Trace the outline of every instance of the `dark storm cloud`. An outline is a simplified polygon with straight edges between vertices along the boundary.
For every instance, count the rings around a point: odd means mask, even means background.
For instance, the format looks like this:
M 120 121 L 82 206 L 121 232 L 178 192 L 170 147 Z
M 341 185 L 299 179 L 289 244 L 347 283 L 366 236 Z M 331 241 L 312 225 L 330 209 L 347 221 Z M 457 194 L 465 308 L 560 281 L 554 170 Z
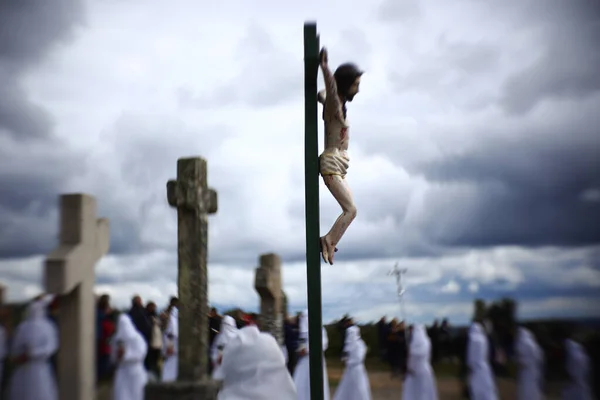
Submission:
M 439 183 L 427 200 L 428 218 L 426 228 L 437 242 L 449 245 L 479 246 L 512 245 L 542 246 L 547 245 L 576 246 L 600 243 L 600 202 L 580 200 L 583 191 L 600 188 L 600 143 L 598 136 L 600 117 L 596 110 L 597 102 L 557 111 L 549 123 L 530 126 L 524 123 L 504 135 L 500 132 L 490 136 L 478 135 L 474 132 L 473 137 L 484 137 L 458 155 L 447 155 L 435 161 L 422 163 L 411 172 L 424 175 L 428 181 Z M 480 128 L 493 132 L 501 128 Z M 455 186 L 443 186 L 449 183 Z M 454 212 L 448 212 L 450 206 Z
M 56 239 L 55 233 L 57 224 L 56 212 L 57 200 L 55 192 L 56 188 L 60 183 L 57 179 L 51 180 L 45 180 L 43 176 L 28 175 L 24 179 L 6 174 L 0 174 L 0 232 L 0 258 L 26 257 L 30 255 L 47 253 L 52 247 Z
M 41 62 L 55 46 L 72 38 L 76 26 L 82 22 L 83 12 L 82 2 L 77 0 L 37 1 L 0 1 L 0 85 L 2 92 L 0 102 L 0 258 L 20 257 L 48 252 L 56 243 L 56 215 L 57 197 L 71 173 L 71 167 L 78 162 L 52 135 L 53 120 L 45 110 L 31 101 L 20 82 L 27 72 Z
M 75 27 L 83 20 L 83 6 L 81 0 L 58 0 L 50 2 L 39 0 L 24 0 L 22 1 L 0 1 L 0 85 L 2 92 L 0 99 L 0 135 L 7 134 L 16 139 L 23 139 L 28 137 L 43 138 L 50 135 L 51 119 L 45 111 L 30 101 L 20 82 L 22 76 L 39 62 L 58 44 L 72 38 Z
M 545 99 L 577 99 L 587 97 L 600 90 L 600 74 L 596 73 L 600 62 L 600 2 L 592 0 L 576 0 L 555 5 L 545 4 L 534 9 L 533 20 L 537 20 L 544 34 L 543 54 L 534 64 L 515 74 L 505 83 L 501 103 L 506 111 L 513 114 L 524 114 Z
M 0 258 L 11 258 L 46 253 L 56 246 L 58 224 L 57 223 L 58 195 L 68 190 L 68 181 L 75 171 L 82 171 L 83 160 L 66 146 L 56 147 L 50 145 L 44 140 L 12 142 L 10 138 L 0 137 Z
M 50 131 L 53 121 L 45 110 L 38 106 L 30 102 L 27 95 L 23 89 L 10 73 L 2 72 L 3 68 L 0 63 L 0 86 L 2 89 L 2 96 L 0 96 L 0 135 L 5 134 L 16 140 L 27 138 L 46 138 Z
M 42 0 L 24 0 L 20 1 L 4 1 L 0 3 L 0 55 L 4 62 L 17 64 L 21 67 L 31 65 L 30 63 L 40 61 L 57 43 L 70 38 L 73 33 L 73 28 L 83 20 L 83 2 L 79 0 L 56 0 L 49 2 Z
M 600 191 L 600 118 L 597 111 L 599 105 L 600 77 L 595 66 L 600 64 L 600 2 L 592 0 L 558 1 L 505 2 L 477 2 L 477 6 L 486 7 L 515 31 L 536 32 L 541 56 L 532 64 L 508 77 L 505 82 L 499 82 L 501 97 L 485 95 L 482 99 L 486 106 L 495 102 L 510 115 L 505 118 L 490 118 L 489 123 L 475 126 L 477 115 L 465 115 L 464 121 L 457 130 L 443 122 L 431 129 L 446 137 L 457 134 L 465 140 L 464 145 L 446 153 L 440 142 L 441 157 L 437 158 L 405 156 L 399 163 L 414 176 L 421 176 L 433 184 L 425 201 L 426 214 L 420 227 L 433 243 L 449 246 L 486 246 L 509 245 L 542 246 L 582 246 L 600 243 L 600 202 L 591 194 Z M 469 44 L 453 43 L 442 38 L 439 44 L 441 53 L 408 75 L 394 77 L 397 87 L 432 94 L 444 100 L 444 94 L 437 83 L 449 71 L 462 71 L 468 83 L 482 74 L 486 74 L 486 82 L 490 82 L 490 72 L 498 71 L 502 50 L 482 43 Z M 397 147 L 390 143 L 384 151 L 393 157 Z M 453 97 L 463 94 L 457 87 L 453 87 Z M 413 148 L 407 141 L 396 140 L 406 148 Z M 511 48 L 512 43 L 506 43 L 504 48 Z M 424 154 L 431 151 L 422 148 Z
M 99 216 L 110 219 L 110 254 L 128 254 L 140 251 L 144 249 L 141 237 L 143 229 L 140 225 L 139 220 L 119 211 L 116 207 L 104 212 Z M 109 206 L 100 207 L 100 210 L 109 209 L 110 203 Z

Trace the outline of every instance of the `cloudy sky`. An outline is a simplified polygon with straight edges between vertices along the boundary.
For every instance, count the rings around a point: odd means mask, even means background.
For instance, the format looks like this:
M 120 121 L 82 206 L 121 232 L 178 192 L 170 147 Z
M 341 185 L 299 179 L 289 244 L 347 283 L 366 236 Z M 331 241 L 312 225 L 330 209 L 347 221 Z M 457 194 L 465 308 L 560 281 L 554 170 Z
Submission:
M 510 295 L 520 301 L 519 316 L 600 316 L 594 303 L 600 299 L 600 90 L 600 3 L 593 0 L 530 0 L 490 1 L 396 0 L 347 2 L 342 0 L 290 2 L 230 0 L 226 2 L 119 0 L 0 1 L 0 281 L 8 286 L 9 301 L 24 300 L 40 292 L 42 258 L 57 244 L 57 200 L 59 193 L 84 192 L 97 196 L 100 214 L 111 220 L 111 251 L 97 266 L 97 291 L 110 293 L 118 306 L 125 306 L 134 293 L 163 304 L 176 290 L 176 213 L 166 203 L 165 182 L 175 176 L 177 157 L 199 155 L 208 159 L 209 184 L 219 192 L 219 213 L 210 217 L 210 302 L 221 309 L 236 306 L 255 311 L 259 304 L 252 280 L 260 253 L 277 252 L 284 258 L 284 285 L 293 311 L 305 308 L 303 133 L 303 21 L 317 19 L 322 43 L 328 47 L 332 66 L 352 60 L 366 70 L 360 93 L 349 106 L 352 139 L 348 180 L 355 195 L 359 215 L 339 245 L 335 266 L 323 266 L 323 310 L 326 321 L 350 312 L 362 321 L 400 314 L 393 277 L 386 275 L 396 262 L 406 269 L 406 308 L 409 319 L 423 321 L 446 316 L 458 323 L 469 320 L 474 296 L 490 300 Z M 321 231 L 325 234 L 340 210 L 321 184 Z

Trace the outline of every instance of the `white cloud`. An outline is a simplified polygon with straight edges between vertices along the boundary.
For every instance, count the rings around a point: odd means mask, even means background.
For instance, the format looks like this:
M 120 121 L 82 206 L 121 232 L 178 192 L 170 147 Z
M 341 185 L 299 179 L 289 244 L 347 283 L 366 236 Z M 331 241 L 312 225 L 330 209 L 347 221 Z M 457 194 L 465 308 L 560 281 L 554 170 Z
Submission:
M 461 289 L 461 288 L 460 284 L 453 280 L 451 280 L 443 286 L 442 285 L 441 291 L 444 293 L 459 293 Z
M 508 257 L 512 252 L 515 263 L 532 256 L 532 252 L 509 248 L 479 252 L 475 258 L 472 251 L 449 257 L 414 259 L 385 259 L 340 262 L 322 268 L 324 319 L 329 322 L 347 312 L 362 321 L 374 320 L 385 314 L 401 317 L 395 278 L 388 273 L 396 262 L 408 270 L 404 277 L 406 315 L 421 322 L 436 318 L 448 317 L 455 321 L 463 322 L 470 318 L 473 300 L 490 281 L 490 275 L 473 273 L 469 271 L 489 262 L 496 262 L 498 253 Z M 96 267 L 97 278 L 96 293 L 110 293 L 114 305 L 121 308 L 127 307 L 132 296 L 137 294 L 160 305 L 166 305 L 169 297 L 176 294 L 177 261 L 174 252 L 154 251 L 145 254 L 128 256 L 109 255 L 101 260 Z M 230 307 L 237 306 L 250 310 L 258 310 L 259 298 L 254 288 L 254 271 L 258 264 L 258 256 L 244 261 L 226 264 L 214 263 L 209 264 L 209 299 L 212 304 Z M 552 282 L 557 289 L 575 287 L 591 282 L 591 288 L 599 275 L 586 267 L 585 252 L 561 252 L 563 258 L 577 260 L 580 266 L 573 269 L 565 266 L 550 248 L 545 257 L 535 254 L 545 269 L 537 268 L 535 264 L 523 270 L 522 275 L 530 277 L 526 282 Z M 43 260 L 40 256 L 24 260 L 0 261 L 0 270 L 6 278 L 2 280 L 8 287 L 7 298 L 9 302 L 26 300 L 41 292 L 41 275 Z M 581 315 L 595 315 L 582 296 L 574 300 L 567 297 L 554 297 L 552 301 L 543 298 L 535 300 L 520 299 L 520 291 L 509 288 L 508 294 L 520 302 L 519 310 L 528 317 L 556 309 L 557 314 L 568 315 L 567 308 L 573 305 Z M 282 272 L 285 291 L 288 297 L 290 311 L 304 309 L 306 305 L 306 268 L 303 262 L 283 263 Z M 510 283 L 514 273 L 500 264 L 493 279 Z M 457 297 L 461 292 L 461 285 L 457 278 L 467 282 L 467 290 L 474 297 Z M 435 293 L 454 296 L 438 301 Z M 480 260 L 489 260 L 481 265 Z M 561 279 L 562 275 L 571 279 Z M 429 289 L 433 295 L 427 295 Z

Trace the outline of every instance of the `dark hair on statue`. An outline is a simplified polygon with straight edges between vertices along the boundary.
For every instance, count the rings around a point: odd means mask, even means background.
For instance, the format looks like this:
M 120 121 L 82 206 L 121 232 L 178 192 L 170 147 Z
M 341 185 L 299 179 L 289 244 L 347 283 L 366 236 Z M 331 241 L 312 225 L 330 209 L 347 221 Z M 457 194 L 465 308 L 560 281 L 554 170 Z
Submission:
M 337 68 L 334 74 L 334 78 L 336 83 L 338 94 L 346 98 L 350 89 L 356 80 L 358 78 L 363 75 L 364 71 L 360 70 L 356 64 L 352 63 L 344 63 Z M 343 115 L 345 119 L 347 115 L 347 109 L 344 103 L 342 107 Z
M 348 92 L 356 80 L 358 78 L 364 74 L 364 71 L 360 70 L 356 64 L 352 63 L 344 63 L 337 68 L 333 75 L 335 80 L 338 95 L 350 101 L 353 99 L 348 99 Z M 342 106 L 343 115 L 345 119 L 347 110 L 345 103 Z M 325 99 L 318 95 L 318 101 L 325 105 Z M 323 107 L 323 119 L 325 119 L 325 107 Z M 298 313 L 299 316 L 302 313 Z
M 337 68 L 334 74 L 334 79 L 335 77 L 338 93 L 343 96 L 346 96 L 352 85 L 353 85 L 357 78 L 363 75 L 364 71 L 360 70 L 356 64 L 352 63 L 344 63 Z

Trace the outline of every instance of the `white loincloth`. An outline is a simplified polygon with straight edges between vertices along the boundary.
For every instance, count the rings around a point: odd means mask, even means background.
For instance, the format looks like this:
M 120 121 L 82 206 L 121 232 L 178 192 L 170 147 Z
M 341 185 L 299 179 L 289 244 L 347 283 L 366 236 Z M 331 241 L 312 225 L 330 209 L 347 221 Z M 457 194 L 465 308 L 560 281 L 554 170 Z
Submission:
M 334 152 L 324 151 L 319 158 L 320 172 L 322 176 L 333 175 L 337 175 L 343 177 L 347 174 L 347 171 L 349 167 L 349 157 L 345 151 L 341 152 Z

